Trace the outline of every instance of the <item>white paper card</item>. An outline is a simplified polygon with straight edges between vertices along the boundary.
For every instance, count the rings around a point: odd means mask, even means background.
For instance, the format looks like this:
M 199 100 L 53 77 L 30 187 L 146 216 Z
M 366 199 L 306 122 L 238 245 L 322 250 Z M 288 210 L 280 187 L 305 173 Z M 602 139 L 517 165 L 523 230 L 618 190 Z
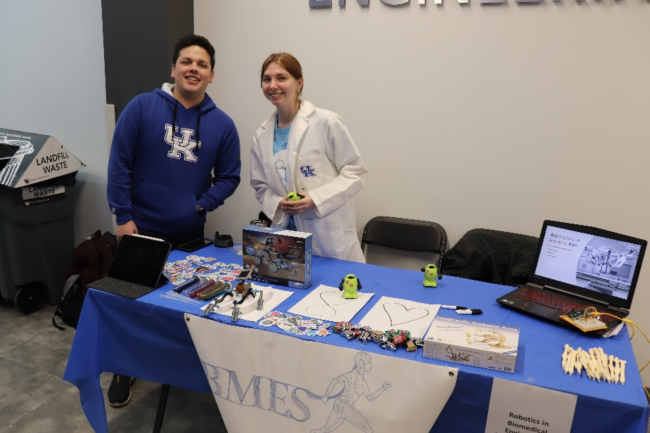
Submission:
M 345 348 L 305 340 L 272 332 L 225 324 L 186 313 L 185 320 L 228 432 L 273 432 L 294 433 L 317 432 L 352 433 L 368 432 L 383 433 L 407 432 L 412 433 L 428 433 L 454 390 L 458 373 L 458 369 L 362 351 L 364 345 L 358 345 L 359 349 Z
M 485 433 L 489 433 L 509 431 L 544 431 L 548 433 L 570 433 L 577 401 L 577 395 L 570 394 L 522 383 L 495 378 L 494 377 Z
M 342 293 L 339 289 L 321 284 L 308 295 L 289 310 L 290 313 L 298 315 L 336 322 L 343 321 L 349 322 L 361 310 L 374 294 L 370 293 L 358 292 L 358 299 L 347 299 L 343 298 Z
M 259 294 L 254 298 L 249 296 L 240 306 L 240 314 L 239 319 L 256 322 L 262 319 L 268 312 L 272 311 L 285 300 L 290 297 L 293 293 L 288 291 L 264 286 L 258 286 L 251 282 L 252 287 L 263 291 L 263 309 L 257 310 Z M 227 297 L 219 304 L 219 308 L 213 311 L 213 313 L 229 316 L 232 316 L 232 311 L 233 303 L 237 300 L 233 297 Z M 200 309 L 203 311 L 207 308 L 209 303 Z
M 362 325 L 366 325 L 378 330 L 400 329 L 409 331 L 413 337 L 423 338 L 441 306 L 438 304 L 426 304 L 402 299 L 383 296 L 377 303 L 359 323 Z

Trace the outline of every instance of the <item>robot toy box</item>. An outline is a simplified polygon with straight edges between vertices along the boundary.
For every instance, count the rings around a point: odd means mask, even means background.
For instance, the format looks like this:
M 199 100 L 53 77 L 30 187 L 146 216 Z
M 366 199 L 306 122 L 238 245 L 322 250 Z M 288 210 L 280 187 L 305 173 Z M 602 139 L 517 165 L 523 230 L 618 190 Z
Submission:
M 243 230 L 243 268 L 253 270 L 250 279 L 271 284 L 277 284 L 299 289 L 306 289 L 311 285 L 312 281 L 311 267 L 312 263 L 312 234 L 308 233 L 250 225 Z
M 471 320 L 437 316 L 432 323 L 424 341 L 424 357 L 510 373 L 514 373 L 516 364 L 519 335 L 519 328 L 484 323 Z

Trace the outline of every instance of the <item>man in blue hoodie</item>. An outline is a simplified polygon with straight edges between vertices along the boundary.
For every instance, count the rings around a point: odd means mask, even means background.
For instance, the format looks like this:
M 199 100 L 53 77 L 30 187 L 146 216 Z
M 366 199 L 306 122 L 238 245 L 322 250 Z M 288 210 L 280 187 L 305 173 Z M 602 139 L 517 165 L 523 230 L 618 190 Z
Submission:
M 233 194 L 240 181 L 240 147 L 238 134 L 232 119 L 217 107 L 206 93 L 207 86 L 214 78 L 214 49 L 207 39 L 191 34 L 179 41 L 174 52 L 171 77 L 175 79 L 175 85 L 165 83 L 162 88 L 136 97 L 127 105 L 116 124 L 108 169 L 108 201 L 112 212 L 116 215 L 118 240 L 125 234 L 137 233 L 166 239 L 175 246 L 202 237 L 206 218 L 205 214 L 223 204 L 226 198 Z
M 234 193 L 240 181 L 240 144 L 237 130 L 232 119 L 216 106 L 205 91 L 214 78 L 215 50 L 208 40 L 202 36 L 188 35 L 177 42 L 170 73 L 176 84 L 166 84 L 153 92 L 139 95 L 129 102 L 118 119 L 113 138 L 108 168 L 108 200 L 111 211 L 116 215 L 118 241 L 125 234 L 139 234 L 161 238 L 176 246 L 204 236 L 206 213 L 215 209 Z M 108 393 L 109 405 L 116 407 L 125 406 L 131 399 L 130 377 L 115 375 Z

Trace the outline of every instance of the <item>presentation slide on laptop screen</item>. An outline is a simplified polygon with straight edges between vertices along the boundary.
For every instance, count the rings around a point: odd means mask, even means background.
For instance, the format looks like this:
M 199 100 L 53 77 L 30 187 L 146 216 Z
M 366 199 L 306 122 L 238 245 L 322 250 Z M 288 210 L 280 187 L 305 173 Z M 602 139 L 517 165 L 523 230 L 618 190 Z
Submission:
M 628 298 L 630 286 L 636 266 L 640 249 L 640 245 L 585 234 L 548 225 L 546 230 L 535 273 L 540 276 L 624 299 Z

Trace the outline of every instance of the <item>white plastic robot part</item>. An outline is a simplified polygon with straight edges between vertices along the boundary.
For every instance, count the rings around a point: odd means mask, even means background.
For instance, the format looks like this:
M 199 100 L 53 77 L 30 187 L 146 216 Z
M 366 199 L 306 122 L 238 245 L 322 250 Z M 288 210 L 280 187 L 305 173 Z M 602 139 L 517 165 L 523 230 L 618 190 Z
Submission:
M 568 344 L 565 344 L 565 349 L 563 353 L 562 354 L 562 367 L 565 371 L 566 373 L 566 368 L 568 356 L 569 352 L 572 350 Z
M 615 384 L 618 384 L 620 380 L 620 375 L 621 371 L 620 360 L 616 357 L 615 357 L 613 362 L 614 366 L 614 373 L 615 381 L 614 379 Z
M 596 380 L 600 381 L 601 377 L 600 370 L 600 363 L 597 357 L 597 353 L 596 349 L 590 347 L 589 352 L 589 363 Z
M 580 360 L 580 356 L 582 351 L 580 347 L 577 352 L 576 350 L 573 355 L 574 355 L 574 365 L 578 375 L 581 375 L 583 368 L 583 366 Z
M 563 354 L 563 369 L 565 373 L 566 374 L 570 373 L 569 372 L 571 360 L 575 351 L 567 344 L 565 344 L 565 350 Z
M 625 364 L 627 364 L 627 361 L 624 361 L 619 359 L 618 362 L 621 366 L 621 385 L 625 385 Z
M 600 369 L 602 377 L 610 383 L 611 383 L 611 377 L 607 364 L 607 356 L 601 346 L 597 348 L 598 357 L 600 364 Z
M 593 378 L 593 375 L 590 367 L 588 353 L 584 351 L 580 350 L 579 354 L 577 355 L 579 356 L 578 360 L 582 365 L 584 367 L 585 373 L 589 378 Z
M 609 355 L 608 360 L 608 368 L 612 382 L 616 383 L 615 381 L 616 379 L 615 374 L 614 363 L 614 359 L 613 355 Z
M 569 375 L 573 375 L 575 368 L 577 351 L 573 350 L 572 351 L 569 355 L 568 363 L 567 368 Z M 579 347 L 578 351 L 581 349 Z

